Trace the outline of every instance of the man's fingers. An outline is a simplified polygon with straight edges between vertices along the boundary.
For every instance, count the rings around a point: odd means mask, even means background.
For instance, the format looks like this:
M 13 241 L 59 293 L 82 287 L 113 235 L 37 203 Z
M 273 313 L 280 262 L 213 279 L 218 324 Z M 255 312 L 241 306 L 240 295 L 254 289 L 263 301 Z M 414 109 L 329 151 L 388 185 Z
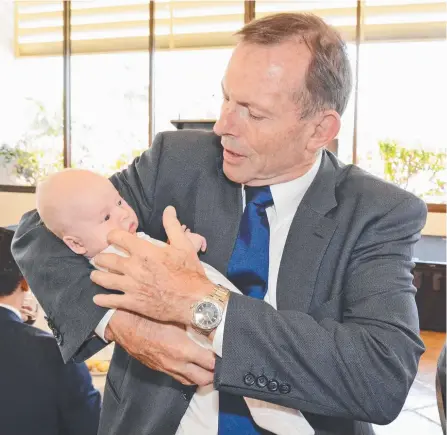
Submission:
M 170 375 L 176 380 L 182 384 L 186 386 L 190 386 L 195 385 L 195 383 L 179 374 L 172 374 L 168 373 L 166 374 Z
M 178 249 L 186 251 L 190 251 L 194 249 L 192 244 L 188 238 L 186 237 L 185 232 L 177 218 L 175 207 L 169 206 L 165 208 L 163 215 L 163 225 L 171 245 L 172 246 Z
M 114 295 L 98 294 L 93 297 L 93 300 L 96 305 L 107 308 L 115 308 L 120 307 L 121 309 L 121 300 L 123 295 Z
M 207 350 L 195 343 L 191 340 L 188 341 L 190 342 L 186 344 L 184 351 L 187 356 L 188 354 L 188 360 L 192 363 L 201 367 L 204 369 L 213 371 L 215 366 L 215 357 L 214 353 L 209 350 Z
M 128 257 L 123 257 L 115 254 L 109 253 L 102 253 L 95 256 L 94 260 L 96 265 L 102 268 L 106 269 L 110 272 L 116 272 L 122 274 L 128 274 L 130 267 L 128 264 L 130 260 Z
M 119 275 L 114 273 L 104 272 L 98 270 L 94 270 L 90 275 L 90 279 L 98 285 L 110 290 L 116 290 L 126 292 L 130 292 L 134 289 L 136 284 L 134 279 L 127 275 Z
M 118 309 L 127 311 L 139 314 L 146 301 L 139 297 L 139 294 L 125 294 L 121 295 L 111 294 L 98 294 L 93 297 L 94 303 L 100 306 L 107 308 Z
M 143 254 L 150 256 L 150 253 L 159 250 L 160 248 L 144 240 L 140 239 L 133 234 L 130 233 L 123 230 L 112 230 L 107 237 L 108 242 L 115 245 L 124 250 L 130 254 Z
M 204 386 L 213 383 L 214 373 L 210 371 L 206 370 L 196 364 L 190 363 L 178 365 L 176 363 L 174 368 L 173 366 L 171 375 L 180 382 L 185 385 L 195 385 Z M 168 374 L 170 374 L 168 369 Z
M 201 386 L 205 386 L 213 383 L 214 376 L 213 372 L 203 369 L 203 368 L 191 363 L 188 363 L 185 368 L 184 376 L 189 379 L 195 384 Z

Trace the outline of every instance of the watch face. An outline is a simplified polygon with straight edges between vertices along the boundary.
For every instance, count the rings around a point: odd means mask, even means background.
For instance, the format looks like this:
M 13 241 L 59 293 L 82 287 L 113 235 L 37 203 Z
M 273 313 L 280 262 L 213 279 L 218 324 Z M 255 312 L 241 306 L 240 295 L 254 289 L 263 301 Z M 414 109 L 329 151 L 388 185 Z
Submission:
M 221 319 L 221 312 L 219 308 L 215 303 L 208 301 L 203 301 L 197 305 L 194 314 L 194 319 L 196 326 L 202 329 L 207 330 L 211 330 L 217 327 Z

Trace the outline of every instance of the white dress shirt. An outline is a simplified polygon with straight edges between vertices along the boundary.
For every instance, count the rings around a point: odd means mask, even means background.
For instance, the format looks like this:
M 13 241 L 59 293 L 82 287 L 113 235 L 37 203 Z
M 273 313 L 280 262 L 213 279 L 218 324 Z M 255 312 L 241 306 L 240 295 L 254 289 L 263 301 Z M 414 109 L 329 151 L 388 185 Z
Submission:
M 321 162 L 322 154 L 320 153 L 316 161 L 310 170 L 301 177 L 288 182 L 272 185 L 270 187 L 274 203 L 274 205 L 266 209 L 270 229 L 269 246 L 269 267 L 268 290 L 263 300 L 276 309 L 277 307 L 277 300 L 276 295 L 278 274 L 283 251 L 292 222 L 298 207 L 315 177 L 317 173 Z M 225 311 L 221 322 L 216 331 L 213 341 L 213 350 L 217 355 L 222 357 L 223 336 L 224 332 L 226 313 Z M 245 208 L 245 195 L 243 189 L 243 205 Z
M 0 307 L 6 308 L 7 309 L 11 311 L 15 314 L 22 320 L 22 318 L 19 310 L 12 306 L 7 304 L 0 303 Z

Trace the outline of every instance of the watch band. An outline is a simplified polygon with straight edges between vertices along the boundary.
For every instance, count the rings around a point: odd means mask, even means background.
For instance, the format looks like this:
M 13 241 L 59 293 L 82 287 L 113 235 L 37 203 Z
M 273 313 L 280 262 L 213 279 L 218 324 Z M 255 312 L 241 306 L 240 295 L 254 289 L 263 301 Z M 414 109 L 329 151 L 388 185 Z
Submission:
M 214 288 L 214 292 L 207 297 L 214 299 L 217 302 L 224 304 L 226 303 L 229 297 L 230 291 L 226 288 L 219 284 L 217 284 Z

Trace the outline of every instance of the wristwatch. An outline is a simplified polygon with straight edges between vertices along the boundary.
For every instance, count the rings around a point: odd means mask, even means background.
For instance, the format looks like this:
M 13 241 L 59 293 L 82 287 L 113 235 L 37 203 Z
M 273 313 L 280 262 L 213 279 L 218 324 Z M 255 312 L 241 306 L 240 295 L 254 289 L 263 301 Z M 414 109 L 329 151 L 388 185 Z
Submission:
M 206 336 L 210 335 L 212 331 L 218 327 L 221 321 L 225 305 L 229 297 L 230 291 L 225 287 L 221 285 L 216 285 L 212 293 L 201 300 L 192 305 L 192 315 L 191 324 L 194 329 L 199 333 Z

